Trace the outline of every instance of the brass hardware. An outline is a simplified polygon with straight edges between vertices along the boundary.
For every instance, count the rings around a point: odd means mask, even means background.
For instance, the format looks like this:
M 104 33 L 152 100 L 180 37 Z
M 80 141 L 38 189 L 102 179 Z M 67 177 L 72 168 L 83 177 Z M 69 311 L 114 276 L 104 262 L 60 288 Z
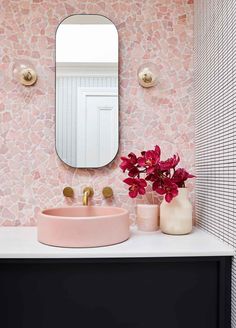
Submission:
M 91 187 L 85 187 L 83 190 L 83 194 L 82 201 L 83 205 L 86 205 L 87 207 L 88 203 L 88 198 L 93 196 L 94 194 L 93 188 Z
M 109 198 L 113 196 L 113 191 L 111 187 L 104 187 L 102 191 L 102 193 L 104 197 L 105 198 Z
M 72 188 L 70 187 L 65 187 L 63 190 L 63 194 L 66 198 L 67 197 L 73 198 L 74 194 L 74 192 Z
M 34 85 L 37 80 L 37 75 L 35 71 L 33 69 L 29 68 L 24 68 L 20 73 L 20 82 L 22 85 L 29 86 Z
M 150 71 L 144 71 L 142 77 L 141 77 L 143 81 L 143 82 L 147 83 L 151 83 L 153 79 L 152 75 Z

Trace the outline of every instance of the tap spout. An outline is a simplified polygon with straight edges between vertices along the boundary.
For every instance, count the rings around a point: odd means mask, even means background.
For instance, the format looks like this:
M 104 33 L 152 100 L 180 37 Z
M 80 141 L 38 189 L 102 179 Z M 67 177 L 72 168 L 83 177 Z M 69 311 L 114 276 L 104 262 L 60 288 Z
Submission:
M 86 187 L 86 189 L 85 187 L 83 191 L 82 202 L 84 206 L 87 206 L 88 205 L 88 201 L 89 197 L 92 197 L 94 193 L 93 189 L 90 187 Z

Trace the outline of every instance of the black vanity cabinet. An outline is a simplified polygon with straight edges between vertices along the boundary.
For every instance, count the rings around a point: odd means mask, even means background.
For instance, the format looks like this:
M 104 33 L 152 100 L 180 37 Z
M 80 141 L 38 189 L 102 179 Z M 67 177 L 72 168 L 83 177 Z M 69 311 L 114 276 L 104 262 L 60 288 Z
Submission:
M 1 283 L 0 296 L 0 318 L 2 328 L 125 328 L 230 328 L 230 322 L 231 256 L 213 257 L 174 257 L 139 258 L 89 259 L 0 259 L 0 279 Z

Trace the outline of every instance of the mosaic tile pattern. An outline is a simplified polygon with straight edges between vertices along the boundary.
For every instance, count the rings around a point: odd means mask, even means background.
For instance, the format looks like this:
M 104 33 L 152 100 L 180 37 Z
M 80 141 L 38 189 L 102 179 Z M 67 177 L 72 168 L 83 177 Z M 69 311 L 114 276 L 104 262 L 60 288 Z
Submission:
M 198 225 L 233 247 L 236 255 L 236 162 L 236 116 L 235 105 L 236 101 L 235 78 L 236 59 L 235 55 L 236 33 L 236 4 L 235 0 L 229 0 L 223 3 L 219 0 L 208 1 L 200 0 L 195 3 L 195 48 L 194 58 L 195 76 L 195 101 L 196 129 L 196 169 L 198 177 L 196 188 L 196 220 Z M 231 327 L 236 328 L 236 258 L 235 255 L 232 262 Z
M 0 5 L 0 168 L 0 225 L 35 225 L 37 212 L 41 209 L 66 204 L 75 205 L 81 203 L 81 190 L 86 185 L 91 185 L 95 188 L 94 204 L 106 203 L 101 196 L 102 187 L 108 185 L 113 186 L 115 198 L 107 202 L 131 209 L 131 219 L 134 219 L 134 206 L 135 202 L 157 201 L 157 197 L 150 193 L 142 199 L 134 200 L 128 199 L 126 188 L 122 181 L 124 177 L 118 166 L 120 155 L 132 151 L 137 152 L 158 144 L 162 147 L 164 157 L 178 152 L 182 158 L 182 165 L 194 174 L 194 124 L 192 100 L 193 85 L 192 78 L 193 34 L 193 0 L 187 0 L 100 0 L 65 0 L 24 0 L 19 1 L 9 0 L 1 0 Z M 55 44 L 55 31 L 62 18 L 75 13 L 101 14 L 110 18 L 118 28 L 120 40 L 120 148 L 118 156 L 109 166 L 95 170 L 74 169 L 67 166 L 58 159 L 55 150 L 55 76 L 54 72 Z M 34 64 L 40 77 L 34 87 L 26 88 L 15 82 L 12 76 L 12 66 L 17 59 L 30 59 Z M 159 68 L 159 83 L 155 88 L 144 89 L 138 85 L 136 76 L 139 65 L 149 61 L 156 63 Z M 75 188 L 75 199 L 72 201 L 63 199 L 62 188 L 67 185 Z M 193 190 L 194 186 L 192 180 L 189 185 L 192 201 L 194 197 Z

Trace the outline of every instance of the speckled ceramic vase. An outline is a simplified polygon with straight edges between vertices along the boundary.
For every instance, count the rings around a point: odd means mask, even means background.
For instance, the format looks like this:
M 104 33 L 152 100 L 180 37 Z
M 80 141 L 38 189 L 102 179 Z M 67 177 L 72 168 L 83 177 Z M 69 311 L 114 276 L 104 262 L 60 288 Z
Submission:
M 188 198 L 187 188 L 179 188 L 179 192 L 177 196 L 173 198 L 171 202 L 169 203 L 163 200 L 160 206 L 160 228 L 163 233 L 174 235 L 181 235 L 190 233 L 192 230 L 192 205 Z

